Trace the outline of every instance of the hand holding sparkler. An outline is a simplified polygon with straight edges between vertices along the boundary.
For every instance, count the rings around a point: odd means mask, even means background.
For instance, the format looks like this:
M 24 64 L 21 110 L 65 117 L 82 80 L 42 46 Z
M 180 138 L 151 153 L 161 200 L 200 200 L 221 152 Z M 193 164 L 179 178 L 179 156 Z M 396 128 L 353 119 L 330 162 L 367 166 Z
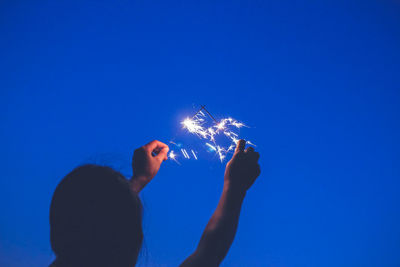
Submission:
M 259 153 L 254 151 L 254 147 L 249 147 L 245 150 L 246 140 L 239 140 L 233 156 L 231 160 L 227 164 L 225 172 L 224 183 L 225 186 L 229 186 L 230 189 L 241 193 L 245 193 L 251 186 L 259 175 L 260 173 L 260 167 L 258 163 Z
M 169 146 L 159 141 L 155 140 L 135 150 L 132 160 L 133 175 L 131 180 L 132 188 L 136 193 L 139 193 L 154 177 L 157 173 L 160 167 L 161 163 L 168 159 L 167 154 L 169 150 Z
M 234 239 L 237 229 L 242 204 L 248 189 L 254 182 L 260 173 L 260 167 L 257 162 L 260 155 L 251 147 L 245 150 L 246 140 L 239 140 L 236 149 L 232 158 L 228 163 L 226 169 L 225 174 L 223 191 L 217 207 L 209 221 L 203 233 L 195 252 L 190 255 L 179 267 L 210 266 L 219 266 L 225 257 Z

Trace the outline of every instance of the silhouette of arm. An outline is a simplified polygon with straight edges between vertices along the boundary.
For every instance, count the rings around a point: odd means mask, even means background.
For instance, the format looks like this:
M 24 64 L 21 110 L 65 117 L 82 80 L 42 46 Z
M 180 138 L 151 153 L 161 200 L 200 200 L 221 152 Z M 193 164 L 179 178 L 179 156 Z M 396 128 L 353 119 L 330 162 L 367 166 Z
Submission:
M 225 257 L 234 239 L 236 233 L 242 204 L 247 191 L 254 182 L 260 173 L 260 168 L 257 162 L 260 155 L 251 148 L 249 148 L 244 152 L 245 140 L 240 140 L 235 151 L 234 155 L 227 165 L 225 173 L 223 191 L 217 207 L 207 225 L 203 233 L 199 243 L 194 253 L 187 258 L 181 265 L 181 267 L 206 266 L 218 266 Z
M 168 146 L 160 141 L 155 140 L 135 150 L 133 155 L 132 162 L 133 175 L 131 179 L 131 186 L 132 190 L 138 193 L 152 180 L 157 173 L 163 161 L 167 160 L 167 154 L 169 150 Z
M 231 190 L 228 186 L 224 186 L 223 192 L 217 207 L 214 213 L 208 223 L 203 233 L 197 248 L 195 252 L 182 263 L 180 267 L 195 266 L 219 266 L 219 265 L 225 257 L 234 239 L 236 232 L 242 203 L 244 198 L 244 194 L 239 194 Z

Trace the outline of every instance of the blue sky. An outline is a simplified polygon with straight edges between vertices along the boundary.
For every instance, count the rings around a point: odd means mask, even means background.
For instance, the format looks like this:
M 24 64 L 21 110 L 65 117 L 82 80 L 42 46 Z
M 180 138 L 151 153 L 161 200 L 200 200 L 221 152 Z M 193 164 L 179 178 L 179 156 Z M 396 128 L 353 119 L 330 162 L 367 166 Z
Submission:
M 262 174 L 246 198 L 237 235 L 223 266 L 400 266 L 400 140 L 400 4 L 395 1 L 317 1 L 313 2 L 267 1 L 121 1 L 3 1 L 0 5 L 0 71 L 1 167 L 3 174 L 0 180 L 0 266 L 46 266 L 53 258 L 49 243 L 48 209 L 53 190 L 62 177 L 77 165 L 90 162 L 110 165 L 126 174 L 130 174 L 130 158 L 135 148 L 153 139 L 167 142 L 180 130 L 179 121 L 193 112 L 193 105 L 205 104 L 215 117 L 232 116 L 252 126 L 245 135 L 255 142 L 261 155 Z M 166 161 L 155 180 L 143 191 L 145 247 L 138 266 L 176 266 L 193 251 L 208 220 L 216 206 L 222 186 L 223 166 L 217 160 L 203 159 L 179 165 Z

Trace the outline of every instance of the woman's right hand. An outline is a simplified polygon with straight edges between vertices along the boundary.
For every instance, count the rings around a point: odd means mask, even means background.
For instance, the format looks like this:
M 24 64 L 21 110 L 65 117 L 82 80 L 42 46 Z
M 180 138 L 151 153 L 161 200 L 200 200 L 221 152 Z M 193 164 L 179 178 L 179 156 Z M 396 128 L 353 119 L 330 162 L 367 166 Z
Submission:
M 239 140 L 236 147 L 234 154 L 231 160 L 227 163 L 225 172 L 224 181 L 224 186 L 230 186 L 228 187 L 236 192 L 245 194 L 246 192 L 252 185 L 256 179 L 260 174 L 260 167 L 258 163 L 259 153 L 255 151 L 253 147 L 249 147 L 245 150 L 246 140 Z

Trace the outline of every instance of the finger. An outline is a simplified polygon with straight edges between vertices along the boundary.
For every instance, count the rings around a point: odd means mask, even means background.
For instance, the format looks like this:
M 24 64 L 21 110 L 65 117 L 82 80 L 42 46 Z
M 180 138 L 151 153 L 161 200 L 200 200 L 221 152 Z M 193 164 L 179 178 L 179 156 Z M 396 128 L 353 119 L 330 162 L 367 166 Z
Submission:
M 167 157 L 169 149 L 169 148 L 168 146 L 163 148 L 162 148 L 160 152 L 154 157 L 160 160 L 160 161 L 164 161 L 168 159 L 168 155 Z
M 260 154 L 259 153 L 255 151 L 253 147 L 248 147 L 245 151 L 245 153 L 247 157 L 248 158 L 255 161 L 259 161 L 258 160 L 260 156 Z
M 158 150 L 157 152 L 162 150 L 164 148 L 168 147 L 167 145 L 157 140 L 154 140 L 150 142 L 144 146 L 147 151 L 151 153 L 152 152 L 157 149 Z
M 258 161 L 260 156 L 260 155 L 259 153 L 254 151 L 255 152 L 250 152 L 246 154 L 248 158 L 253 159 L 251 160 Z
M 246 141 L 242 139 L 238 141 L 237 144 L 235 151 L 235 154 L 241 152 L 243 152 L 246 144 Z
M 253 147 L 249 147 L 244 151 L 247 153 L 248 153 L 251 152 L 249 153 L 254 152 L 254 148 Z

